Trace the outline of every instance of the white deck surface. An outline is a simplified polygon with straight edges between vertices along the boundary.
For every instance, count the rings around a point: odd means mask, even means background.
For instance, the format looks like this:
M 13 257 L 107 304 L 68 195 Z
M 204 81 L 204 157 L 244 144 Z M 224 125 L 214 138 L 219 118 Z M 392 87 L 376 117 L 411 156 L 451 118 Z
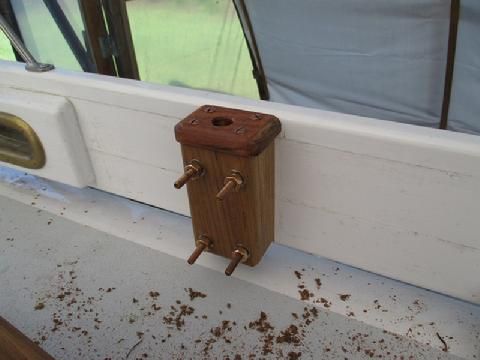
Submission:
M 378 358 L 395 359 L 480 358 L 480 307 L 281 246 L 273 245 L 260 265 L 255 268 L 241 266 L 231 279 L 222 275 L 227 260 L 209 254 L 202 256 L 197 265 L 189 267 L 184 260 L 192 249 L 190 219 L 91 189 L 81 190 L 3 169 L 0 173 L 0 314 L 32 338 L 57 359 L 178 359 L 199 358 L 216 359 L 283 358 L 301 352 L 301 359 L 335 359 Z M 252 323 L 259 318 L 263 310 L 271 327 L 260 333 Z M 298 326 L 299 334 L 285 342 L 282 333 L 291 325 Z M 306 288 L 311 295 L 307 301 L 300 301 L 299 286 Z M 192 300 L 188 293 L 189 287 L 206 295 Z M 448 352 L 442 351 L 445 347 L 439 337 L 447 344 Z M 317 317 L 312 309 L 318 309 Z

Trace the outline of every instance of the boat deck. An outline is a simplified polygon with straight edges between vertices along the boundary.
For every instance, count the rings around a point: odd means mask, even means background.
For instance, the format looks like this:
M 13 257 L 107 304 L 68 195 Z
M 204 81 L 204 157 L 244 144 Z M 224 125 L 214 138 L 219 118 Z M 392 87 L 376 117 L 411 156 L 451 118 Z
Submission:
M 57 359 L 258 359 L 262 358 L 319 359 L 361 359 L 380 358 L 429 359 L 480 358 L 480 307 L 275 244 L 260 265 L 253 269 L 242 265 L 230 279 L 222 273 L 226 260 L 212 255 L 202 256 L 198 265 L 188 266 L 182 256 L 187 256 L 192 247 L 190 219 L 91 189 L 79 190 L 19 173 L 3 170 L 1 174 L 0 197 L 0 314 Z

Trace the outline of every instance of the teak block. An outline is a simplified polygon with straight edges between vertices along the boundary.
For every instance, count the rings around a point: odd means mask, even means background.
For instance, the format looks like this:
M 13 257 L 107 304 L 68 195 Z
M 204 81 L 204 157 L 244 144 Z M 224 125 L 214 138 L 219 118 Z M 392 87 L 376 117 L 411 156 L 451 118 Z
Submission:
M 233 155 L 250 157 L 260 154 L 274 139 L 280 132 L 281 128 L 281 123 L 275 116 L 271 115 L 213 106 L 209 105 L 205 105 L 194 112 L 178 123 L 175 127 L 175 132 L 176 140 L 184 145 L 189 145 L 203 148 L 218 152 L 223 152 Z
M 195 239 L 206 236 L 214 243 L 208 251 L 229 258 L 234 250 L 239 246 L 246 248 L 250 254 L 245 264 L 253 266 L 259 262 L 274 238 L 274 191 L 275 187 L 274 176 L 274 139 L 281 130 L 280 122 L 275 116 L 205 105 L 177 124 L 175 130 L 176 138 L 181 144 L 183 159 L 185 166 L 197 159 L 204 169 L 204 175 L 187 183 L 187 187 Z M 226 177 L 231 175 L 233 170 L 240 173 L 245 184 L 238 190 L 230 193 L 222 200 L 217 199 L 218 192 L 224 186 Z

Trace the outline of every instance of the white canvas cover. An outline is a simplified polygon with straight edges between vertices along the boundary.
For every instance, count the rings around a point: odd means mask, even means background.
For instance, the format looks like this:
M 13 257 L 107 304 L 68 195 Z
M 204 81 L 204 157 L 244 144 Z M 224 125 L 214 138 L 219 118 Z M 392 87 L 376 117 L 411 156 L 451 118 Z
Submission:
M 245 0 L 267 80 L 271 101 L 300 105 L 388 120 L 434 127 L 439 126 L 445 76 L 450 16 L 450 0 L 266 0 Z M 453 90 L 449 124 L 449 129 L 475 133 L 480 133 L 480 2 L 476 0 L 463 0 L 462 4 Z
M 452 100 L 450 111 L 449 129 L 464 132 L 480 134 L 480 1 L 476 0 L 462 0 L 456 60 L 452 94 Z

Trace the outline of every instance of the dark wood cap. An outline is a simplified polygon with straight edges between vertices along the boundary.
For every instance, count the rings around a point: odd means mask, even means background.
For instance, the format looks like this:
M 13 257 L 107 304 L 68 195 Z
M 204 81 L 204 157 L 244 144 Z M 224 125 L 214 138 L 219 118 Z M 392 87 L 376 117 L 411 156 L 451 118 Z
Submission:
M 204 105 L 182 120 L 175 127 L 175 136 L 177 141 L 184 145 L 199 147 L 245 157 L 258 155 L 268 146 L 281 131 L 281 124 L 278 118 L 272 115 L 227 108 L 210 105 Z

